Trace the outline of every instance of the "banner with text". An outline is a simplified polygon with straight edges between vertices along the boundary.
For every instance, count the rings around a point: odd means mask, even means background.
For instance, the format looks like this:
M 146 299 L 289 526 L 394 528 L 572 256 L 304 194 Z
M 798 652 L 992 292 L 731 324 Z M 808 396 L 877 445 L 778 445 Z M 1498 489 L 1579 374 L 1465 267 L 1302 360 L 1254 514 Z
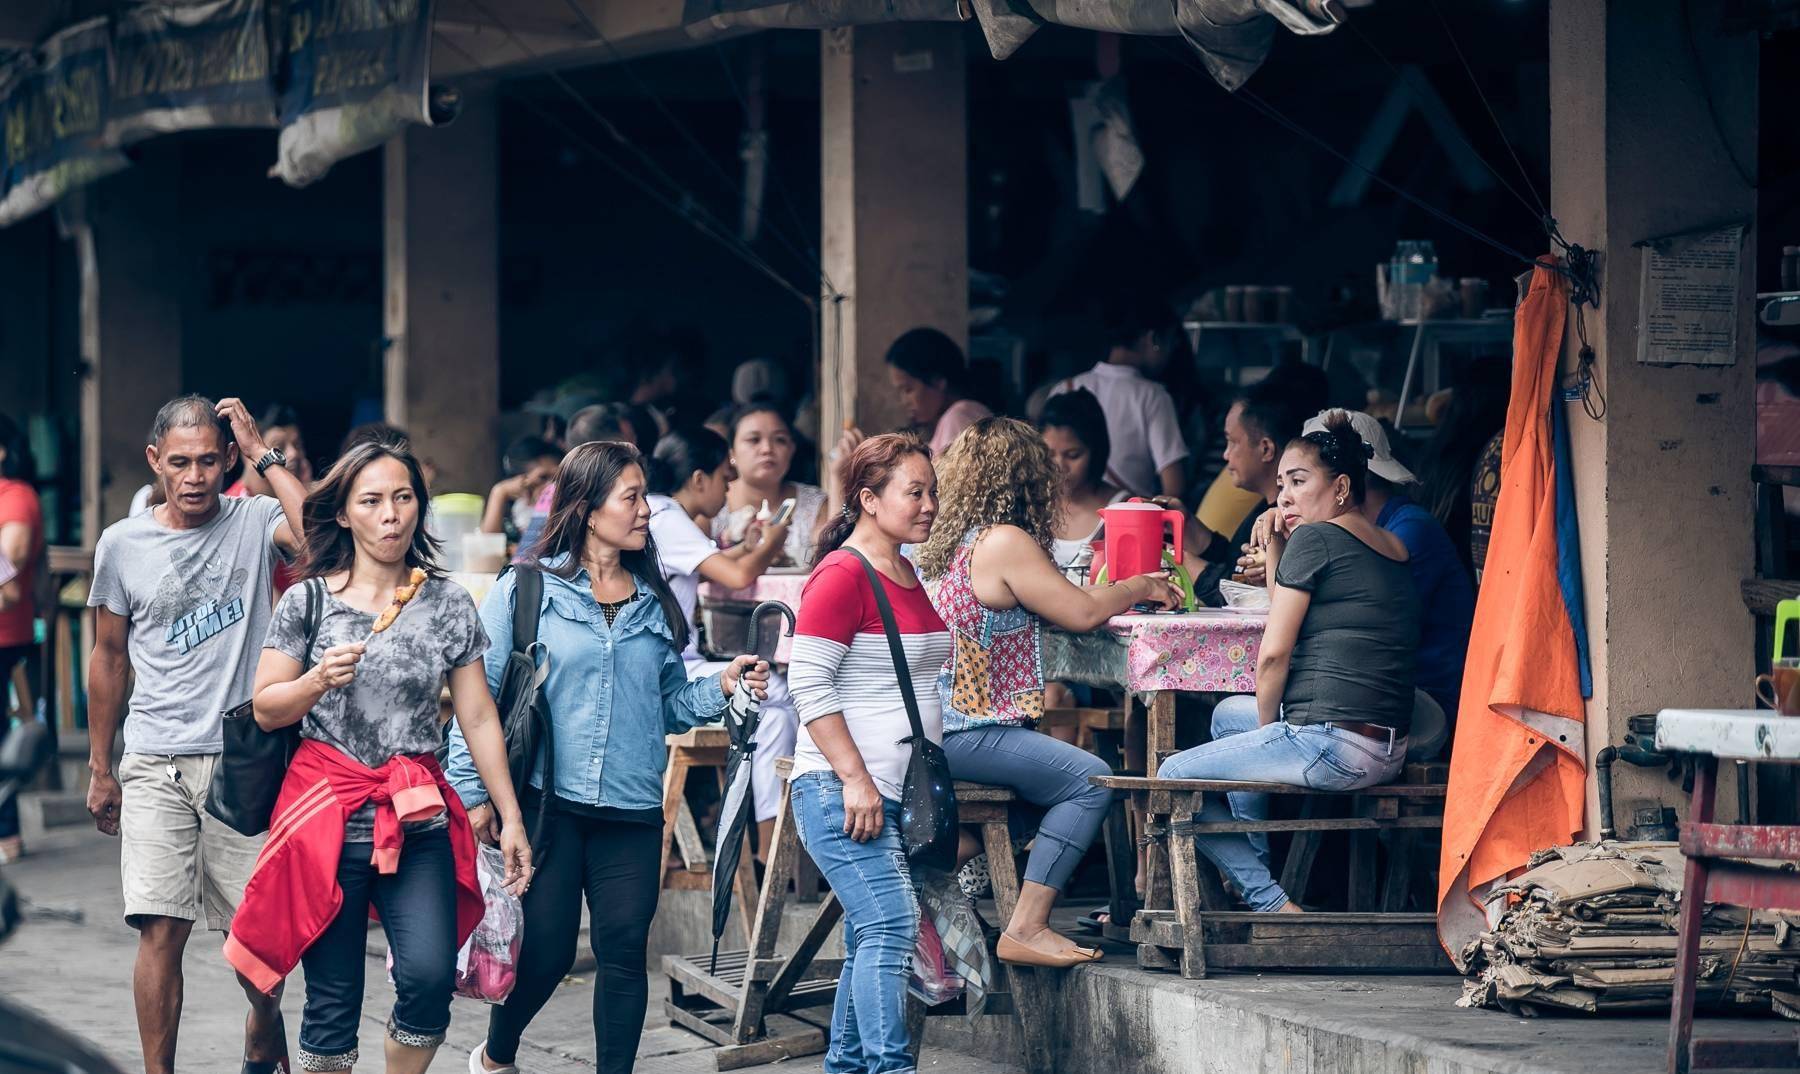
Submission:
M 158 134 L 206 128 L 281 128 L 278 163 L 270 172 L 297 186 L 317 179 L 336 161 L 380 143 L 410 122 L 426 122 L 431 0 L 215 0 L 199 3 L 141 5 L 65 28 L 39 46 L 0 58 L 0 227 L 49 207 L 66 192 L 128 166 L 127 146 Z

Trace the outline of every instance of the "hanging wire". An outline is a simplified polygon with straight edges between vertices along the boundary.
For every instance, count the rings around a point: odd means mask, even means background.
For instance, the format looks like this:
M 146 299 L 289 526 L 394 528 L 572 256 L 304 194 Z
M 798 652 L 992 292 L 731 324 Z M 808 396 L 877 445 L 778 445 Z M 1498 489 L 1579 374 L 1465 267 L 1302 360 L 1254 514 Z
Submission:
M 1595 254 L 1576 244 L 1568 243 L 1561 233 L 1559 225 L 1540 195 L 1474 72 L 1437 0 L 1427 0 L 1432 10 L 1503 144 L 1538 206 L 1539 218 L 1548 238 L 1562 254 L 1568 269 L 1566 277 L 1571 283 L 1569 298 L 1573 311 L 1578 347 L 1575 368 L 1563 393 L 1566 400 L 1578 400 L 1587 416 L 1597 423 L 1605 418 L 1608 403 L 1598 380 L 1596 354 L 1588 340 L 1585 321 L 1585 306 L 1598 307 L 1599 295 Z
M 1757 176 L 1752 168 L 1747 168 L 1741 163 L 1735 150 L 1728 139 L 1712 92 L 1710 79 L 1701 59 L 1695 37 L 1691 15 L 1691 0 L 1682 0 L 1681 7 L 1683 37 L 1717 140 L 1736 174 L 1750 191 L 1758 190 Z
M 1599 295 L 1595 253 L 1565 240 L 1555 219 L 1546 212 L 1540 220 L 1548 237 L 1563 258 L 1562 265 L 1551 259 L 1531 257 L 1429 203 L 1358 162 L 1290 118 L 1245 87 L 1226 94 L 1338 160 L 1358 170 L 1383 187 L 1439 221 L 1520 262 L 1556 272 L 1570 282 L 1569 300 L 1574 308 L 1576 332 L 1580 343 L 1573 385 L 1564 391 L 1567 397 L 1581 400 L 1585 413 L 1596 422 L 1605 418 L 1607 402 L 1594 374 L 1597 366 L 1595 351 L 1587 340 L 1584 307 L 1599 307 Z M 1218 84 L 1189 52 L 1171 44 L 1164 46 L 1209 85 Z M 1196 49 L 1200 47 L 1177 22 L 1183 38 Z
M 1249 89 L 1241 86 L 1237 91 L 1227 91 L 1227 96 L 1240 102 L 1291 133 L 1345 164 L 1365 174 L 1371 180 L 1440 222 L 1522 263 L 1556 272 L 1569 280 L 1572 288 L 1571 301 L 1576 297 L 1598 306 L 1598 289 L 1592 272 L 1593 264 L 1591 254 L 1580 247 L 1563 241 L 1552 220 L 1543 221 L 1552 240 L 1565 254 L 1568 265 L 1526 254 L 1435 206 L 1350 157 L 1322 138 L 1293 120 Z M 1189 51 L 1169 43 L 1162 46 L 1209 85 L 1217 88 L 1217 83 Z M 1194 48 L 1201 48 L 1178 23 L 1183 39 Z M 1583 274 L 1577 276 L 1577 263 Z
M 1502 125 L 1495 110 L 1477 78 L 1473 69 L 1436 0 L 1428 0 L 1428 4 L 1440 25 L 1496 131 L 1537 206 L 1537 214 L 1542 221 L 1550 219 L 1549 209 L 1533 183 L 1530 175 Z M 1499 174 L 1490 166 L 1489 170 L 1499 179 Z
M 1502 188 L 1508 192 L 1536 219 L 1543 215 L 1542 202 L 1539 198 L 1537 209 L 1482 155 L 1457 126 L 1452 124 L 1451 132 L 1458 142 L 1474 156 Z M 1352 19 L 1345 23 L 1355 37 L 1363 43 L 1373 55 L 1397 77 L 1401 75 L 1401 70 L 1358 25 L 1356 20 Z M 1526 185 L 1536 199 L 1538 193 L 1531 186 L 1529 176 L 1525 176 Z M 1514 161 L 1518 162 L 1515 154 Z M 1522 164 L 1520 169 L 1523 174 Z
M 817 298 L 792 284 L 777 269 L 748 249 L 736 237 L 684 192 L 679 201 L 660 191 L 604 152 L 554 113 L 533 101 L 518 98 L 520 104 L 653 200 L 735 253 L 781 288 L 793 295 L 810 308 L 816 305 Z
M 803 300 L 812 308 L 818 300 L 790 283 L 784 275 L 733 232 L 725 228 L 703 207 L 702 203 L 648 153 L 629 139 L 621 129 L 584 97 L 559 72 L 549 71 L 545 76 L 561 90 L 619 146 L 629 152 L 659 181 L 674 193 L 652 192 L 652 188 L 584 139 L 577 140 L 604 163 L 674 212 L 737 254 L 743 260 L 794 294 L 804 296 Z M 533 59 L 541 58 L 512 28 L 481 0 L 469 0 L 470 4 L 490 20 L 519 49 Z M 540 106 L 521 98 L 515 98 L 574 139 L 575 130 Z
M 616 67 L 630 80 L 639 93 L 648 99 L 670 126 L 705 163 L 710 171 L 734 198 L 742 200 L 743 192 L 736 179 L 726 172 L 691 128 L 679 118 L 660 95 L 638 75 L 632 63 L 582 10 L 576 0 L 565 0 L 568 7 L 582 24 L 584 29 L 612 58 Z M 816 255 L 807 251 L 772 224 L 765 224 L 769 233 L 810 271 L 820 276 L 828 292 L 834 292 Z M 480 0 L 469 1 L 486 12 Z M 805 234 L 805 227 L 799 227 L 799 234 Z
M 749 118 L 750 108 L 747 96 L 741 87 L 732 68 L 722 42 L 715 38 L 712 47 L 723 71 L 725 78 L 745 117 Z M 787 184 L 782 180 L 778 169 L 770 167 L 769 177 L 780 199 L 792 225 L 798 234 L 805 235 L 807 230 L 797 209 L 797 202 L 791 197 Z M 836 296 L 840 294 L 824 271 L 822 262 L 818 262 L 820 275 L 828 296 Z
M 1228 91 L 1227 96 L 1244 104 L 1271 121 L 1342 162 L 1364 173 L 1373 181 L 1443 223 L 1521 262 L 1562 271 L 1559 267 L 1529 256 L 1429 203 L 1345 154 L 1320 137 L 1291 119 L 1247 88 L 1241 87 L 1235 91 Z M 1165 47 L 1185 65 L 1212 85 L 1218 85 L 1189 52 L 1171 44 Z M 1181 36 L 1194 48 L 1202 47 L 1189 37 L 1184 27 Z

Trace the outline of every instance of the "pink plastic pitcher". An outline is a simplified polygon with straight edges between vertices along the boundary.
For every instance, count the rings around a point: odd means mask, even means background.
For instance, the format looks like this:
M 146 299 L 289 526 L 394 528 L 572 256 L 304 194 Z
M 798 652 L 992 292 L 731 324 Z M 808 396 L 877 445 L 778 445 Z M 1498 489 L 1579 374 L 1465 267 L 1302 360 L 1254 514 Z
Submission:
M 1135 498 L 1101 509 L 1099 513 L 1104 523 L 1105 567 L 1107 580 L 1116 583 L 1135 576 L 1161 570 L 1163 565 L 1164 528 L 1169 525 L 1173 531 L 1173 557 L 1178 564 L 1182 559 L 1185 518 L 1180 511 L 1162 508 L 1141 499 Z

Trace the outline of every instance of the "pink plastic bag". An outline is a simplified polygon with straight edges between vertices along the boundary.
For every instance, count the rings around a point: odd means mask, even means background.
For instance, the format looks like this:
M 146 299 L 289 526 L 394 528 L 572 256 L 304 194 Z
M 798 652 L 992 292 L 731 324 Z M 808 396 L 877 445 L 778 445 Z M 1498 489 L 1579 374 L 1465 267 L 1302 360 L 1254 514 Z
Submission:
M 481 843 L 478 847 L 477 872 L 486 905 L 483 919 L 458 954 L 455 993 L 459 995 L 495 1004 L 506 1001 L 516 982 L 516 970 L 522 939 L 522 902 L 504 889 L 504 857 L 496 847 Z
M 522 903 L 504 889 L 504 857 L 497 848 L 480 843 L 477 849 L 477 873 L 485 904 L 484 918 L 457 954 L 454 994 L 495 1004 L 505 1002 L 516 983 L 516 968 L 522 940 Z M 390 984 L 392 980 L 393 956 L 390 948 L 386 961 Z
M 951 970 L 945 956 L 940 936 L 929 915 L 921 914 L 908 990 L 929 1007 L 946 1002 L 962 994 L 965 986 L 963 980 Z

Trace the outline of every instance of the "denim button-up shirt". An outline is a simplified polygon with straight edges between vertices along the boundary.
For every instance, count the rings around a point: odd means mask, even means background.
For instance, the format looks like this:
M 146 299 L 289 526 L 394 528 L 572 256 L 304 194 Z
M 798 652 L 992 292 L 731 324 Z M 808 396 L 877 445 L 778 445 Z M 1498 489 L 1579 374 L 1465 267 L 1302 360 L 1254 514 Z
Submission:
M 716 719 L 727 705 L 718 674 L 689 682 L 659 600 L 641 580 L 637 583 L 638 599 L 622 608 L 610 628 L 592 592 L 585 568 L 569 581 L 544 571 L 538 639 L 547 650 L 550 669 L 544 684 L 554 739 L 554 794 L 573 803 L 633 810 L 660 808 L 666 756 L 665 734 L 682 732 Z M 512 640 L 515 575 L 510 571 L 491 589 L 479 613 L 491 643 L 484 658 L 489 690 L 497 696 Z M 450 734 L 448 780 L 470 808 L 489 799 L 458 726 Z M 545 786 L 541 758 L 528 781 L 536 789 Z

